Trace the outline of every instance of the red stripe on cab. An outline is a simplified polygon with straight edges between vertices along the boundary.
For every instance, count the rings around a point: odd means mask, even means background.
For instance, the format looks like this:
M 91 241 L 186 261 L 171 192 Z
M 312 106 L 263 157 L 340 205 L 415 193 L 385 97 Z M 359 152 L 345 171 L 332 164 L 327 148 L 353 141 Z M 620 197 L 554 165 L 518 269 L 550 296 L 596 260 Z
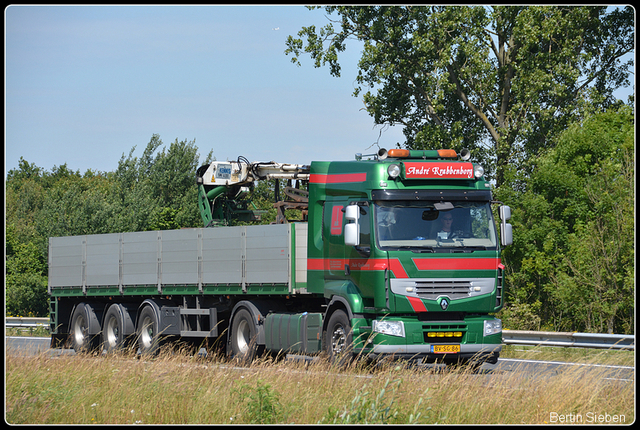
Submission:
M 413 259 L 417 269 L 421 271 L 434 270 L 496 270 L 500 263 L 500 259 L 494 258 L 423 258 L 421 259 Z
M 427 312 L 427 310 L 422 300 L 416 297 L 408 296 L 406 296 L 415 312 Z
M 310 174 L 309 182 L 315 184 L 324 184 L 347 183 L 362 182 L 366 181 L 366 173 L 357 173 L 335 174 L 316 174 Z

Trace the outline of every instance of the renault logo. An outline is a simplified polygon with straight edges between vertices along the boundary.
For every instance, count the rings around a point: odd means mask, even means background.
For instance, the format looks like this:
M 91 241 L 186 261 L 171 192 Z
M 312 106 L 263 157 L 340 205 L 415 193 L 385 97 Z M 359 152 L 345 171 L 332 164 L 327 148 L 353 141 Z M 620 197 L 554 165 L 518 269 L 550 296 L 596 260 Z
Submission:
M 440 302 L 440 307 L 443 309 L 441 310 L 445 310 L 448 308 L 449 304 L 449 298 L 445 297 L 446 298 L 442 298 Z

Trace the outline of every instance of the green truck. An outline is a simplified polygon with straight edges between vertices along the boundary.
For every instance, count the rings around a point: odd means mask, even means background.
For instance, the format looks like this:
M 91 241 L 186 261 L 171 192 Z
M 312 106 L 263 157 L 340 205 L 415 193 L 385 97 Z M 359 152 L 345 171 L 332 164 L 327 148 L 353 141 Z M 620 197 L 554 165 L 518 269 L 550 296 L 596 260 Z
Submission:
M 49 238 L 49 286 L 52 347 L 70 346 L 77 351 L 135 349 L 144 354 L 154 354 L 163 343 L 178 341 L 220 345 L 231 356 L 249 360 L 261 353 L 327 354 L 330 359 L 361 357 L 366 359 L 399 358 L 448 363 L 496 363 L 501 348 L 502 322 L 492 315 L 503 307 L 504 289 L 500 247 L 511 244 L 510 207 L 498 206 L 501 221 L 497 230 L 492 211 L 492 193 L 481 166 L 469 161 L 469 151 L 382 149 L 373 155 L 357 155 L 353 161 L 313 162 L 309 166 L 274 163 L 251 163 L 245 158 L 202 166 L 196 174 L 203 228 L 106 234 Z M 278 218 L 270 225 L 228 225 L 230 219 L 259 220 L 261 213 L 251 208 L 246 197 L 258 180 L 276 179 Z M 288 180 L 284 199 L 279 199 L 280 180 Z M 287 220 L 287 209 L 296 209 L 300 220 Z

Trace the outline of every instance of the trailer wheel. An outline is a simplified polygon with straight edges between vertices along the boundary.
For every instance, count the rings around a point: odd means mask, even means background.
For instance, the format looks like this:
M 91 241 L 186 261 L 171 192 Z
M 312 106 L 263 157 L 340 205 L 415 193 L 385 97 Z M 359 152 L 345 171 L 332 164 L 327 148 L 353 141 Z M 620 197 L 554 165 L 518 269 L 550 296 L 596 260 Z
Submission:
M 230 356 L 237 358 L 244 362 L 249 363 L 254 359 L 257 353 L 257 346 L 256 341 L 257 335 L 255 325 L 253 321 L 252 314 L 246 309 L 242 308 L 237 311 L 233 317 L 231 329 L 230 348 Z
M 141 310 L 138 320 L 137 331 L 138 345 L 141 355 L 156 355 L 161 344 L 161 340 L 159 330 L 159 324 L 158 317 L 152 306 L 148 305 Z
M 104 326 L 102 332 L 102 342 L 103 350 L 108 353 L 123 349 L 128 345 L 128 338 L 125 332 L 125 316 L 122 312 L 127 312 L 118 304 L 112 304 L 108 309 L 104 319 Z
M 330 362 L 336 362 L 340 364 L 346 364 L 352 359 L 352 351 L 353 345 L 352 332 L 349 319 L 346 313 L 341 310 L 336 310 L 331 316 L 328 323 L 325 340 L 326 349 Z
M 85 303 L 79 303 L 76 307 L 72 315 L 71 324 L 71 342 L 73 350 L 78 354 L 91 352 L 98 347 L 97 336 L 90 334 L 90 329 L 92 320 L 96 320 L 95 314 L 91 306 Z

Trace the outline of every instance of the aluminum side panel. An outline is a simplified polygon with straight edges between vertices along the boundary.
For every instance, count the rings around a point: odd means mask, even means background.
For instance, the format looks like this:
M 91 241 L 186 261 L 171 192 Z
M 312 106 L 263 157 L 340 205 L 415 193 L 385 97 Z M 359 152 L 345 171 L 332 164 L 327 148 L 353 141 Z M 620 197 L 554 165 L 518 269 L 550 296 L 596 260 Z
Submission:
M 291 241 L 289 236 L 290 226 L 286 224 L 262 226 L 247 226 L 246 231 L 246 278 L 245 282 L 249 284 L 260 283 L 273 283 L 288 284 L 289 280 L 289 261 L 290 245 Z
M 202 229 L 202 282 L 205 284 L 242 284 L 242 242 L 241 238 L 244 227 L 225 227 L 223 228 L 210 228 Z
M 86 285 L 91 286 L 115 286 L 119 284 L 120 276 L 119 272 L 120 258 L 120 241 L 122 236 L 119 232 L 114 234 L 94 235 L 90 235 L 86 236 Z
M 49 266 L 48 279 L 49 287 L 53 288 L 67 286 L 81 286 L 83 282 L 83 244 L 85 240 L 85 236 L 75 236 L 71 237 L 54 237 L 50 238 L 49 254 Z
M 297 235 L 297 247 L 300 251 L 297 259 L 292 249 L 292 224 L 189 229 L 50 238 L 49 269 L 49 288 L 88 286 L 131 286 L 158 285 L 160 289 L 165 285 L 251 285 L 290 284 L 292 275 L 292 259 L 296 258 L 297 281 L 306 282 L 306 225 L 302 225 Z
M 175 230 L 161 231 L 161 280 L 162 284 L 170 285 L 181 284 L 198 284 L 198 259 L 200 251 L 199 242 L 200 229 L 181 229 Z
M 122 254 L 123 258 L 122 281 L 123 285 L 152 285 L 158 283 L 158 275 L 159 245 L 158 231 L 151 231 L 149 232 L 135 232 L 123 234 L 123 245 Z

